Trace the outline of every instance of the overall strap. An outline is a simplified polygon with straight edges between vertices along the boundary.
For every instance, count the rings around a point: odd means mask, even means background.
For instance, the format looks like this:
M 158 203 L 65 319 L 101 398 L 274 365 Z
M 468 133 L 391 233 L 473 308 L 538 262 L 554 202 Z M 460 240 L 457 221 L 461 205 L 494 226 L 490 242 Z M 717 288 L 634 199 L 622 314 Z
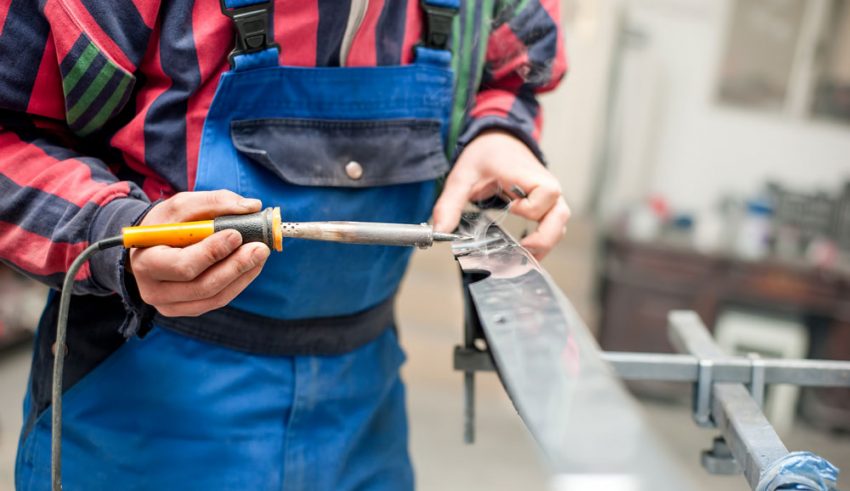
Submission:
M 273 35 L 270 31 L 271 0 L 220 0 L 221 12 L 233 21 L 235 28 L 235 43 L 234 48 L 228 56 L 232 69 L 237 70 L 277 65 L 279 45 L 274 42 Z
M 273 35 L 270 31 L 271 0 L 220 0 L 221 12 L 233 21 L 236 33 L 235 46 L 229 55 L 231 67 L 234 71 L 272 66 L 276 66 L 280 47 L 274 42 Z M 451 54 L 448 48 L 453 22 L 460 8 L 460 0 L 421 0 L 421 5 L 425 14 L 425 34 L 423 43 L 415 47 L 415 52 L 417 61 L 443 66 L 450 64 Z
M 448 50 L 448 44 L 452 28 L 453 19 L 460 9 L 460 0 L 421 0 L 421 4 L 425 13 L 426 21 L 426 31 L 423 45 L 429 48 L 440 50 Z
M 415 62 L 436 66 L 442 68 L 448 68 L 451 64 L 452 55 L 449 46 L 454 18 L 459 12 L 461 0 L 421 0 L 421 5 L 425 15 L 425 31 L 422 43 L 414 46 Z

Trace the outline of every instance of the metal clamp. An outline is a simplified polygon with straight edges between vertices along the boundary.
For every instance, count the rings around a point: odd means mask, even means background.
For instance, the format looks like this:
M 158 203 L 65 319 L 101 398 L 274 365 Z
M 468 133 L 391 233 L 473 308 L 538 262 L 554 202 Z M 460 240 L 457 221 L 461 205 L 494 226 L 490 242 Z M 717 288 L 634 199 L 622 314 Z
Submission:
M 766 373 L 766 364 L 759 354 L 755 353 L 751 353 L 748 355 L 751 365 L 751 380 L 748 385 L 750 393 L 753 399 L 760 408 L 763 408 L 765 395 Z
M 722 436 L 717 436 L 713 441 L 712 448 L 708 450 L 704 450 L 701 455 L 701 465 L 710 473 L 716 475 L 735 475 L 743 473 L 741 468 L 731 451 L 725 440 Z
M 719 382 L 715 381 L 708 387 L 711 392 L 709 417 L 721 432 L 725 443 L 740 466 L 752 489 L 757 489 L 762 473 L 774 463 L 788 455 L 787 449 L 768 421 L 745 385 L 739 382 Z M 680 311 L 671 313 L 669 317 L 670 328 L 669 333 L 671 342 L 679 351 L 697 357 L 700 361 L 700 371 L 704 370 L 705 360 L 711 360 L 713 368 L 719 368 L 734 360 L 720 349 L 696 313 Z M 746 360 L 744 368 L 747 375 L 752 376 L 753 365 L 751 360 Z M 761 373 L 760 364 L 756 363 L 756 378 L 767 373 Z M 757 392 L 761 384 L 752 384 Z M 706 401 L 705 397 L 698 396 L 697 401 Z M 698 382 L 698 388 L 705 389 Z
M 693 418 L 697 425 L 704 427 L 715 427 L 711 415 L 711 400 L 712 394 L 714 361 L 710 359 L 699 359 L 698 370 L 698 375 L 694 390 L 694 395 Z
M 447 49 L 452 27 L 453 20 L 459 9 L 455 7 L 449 7 L 430 5 L 427 0 L 422 0 L 421 4 L 426 16 L 426 32 L 424 42 L 426 47 L 443 50 Z
M 269 20 L 271 4 L 270 0 L 252 5 L 229 9 L 226 4 L 226 0 L 220 0 L 221 11 L 233 21 L 236 31 L 235 46 L 228 56 L 229 63 L 234 66 L 234 56 L 258 52 L 270 48 L 279 48 L 278 44 L 273 41 L 273 37 L 269 35 Z

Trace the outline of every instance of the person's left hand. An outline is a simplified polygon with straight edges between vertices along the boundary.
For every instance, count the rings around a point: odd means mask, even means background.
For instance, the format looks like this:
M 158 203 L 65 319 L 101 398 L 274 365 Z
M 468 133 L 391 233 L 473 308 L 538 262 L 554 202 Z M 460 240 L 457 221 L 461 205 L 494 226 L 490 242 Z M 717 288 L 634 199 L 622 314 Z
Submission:
M 442 193 L 433 210 L 435 232 L 451 232 L 457 227 L 463 209 L 468 202 L 482 200 L 501 192 L 513 199 L 509 212 L 539 222 L 537 229 L 522 240 L 521 244 L 539 260 L 549 253 L 566 232 L 566 224 L 570 217 L 570 210 L 563 198 L 560 185 L 556 179 L 542 164 L 524 143 L 509 133 L 502 130 L 491 130 L 483 133 L 470 142 L 462 152 L 447 179 Z M 510 190 L 517 185 L 527 196 L 523 198 Z

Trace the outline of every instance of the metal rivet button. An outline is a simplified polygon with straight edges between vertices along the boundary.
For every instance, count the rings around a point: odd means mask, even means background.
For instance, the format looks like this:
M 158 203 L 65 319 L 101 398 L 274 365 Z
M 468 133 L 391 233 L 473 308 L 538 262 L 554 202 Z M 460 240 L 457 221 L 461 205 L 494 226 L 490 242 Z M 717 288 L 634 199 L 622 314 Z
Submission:
M 355 161 L 350 161 L 345 167 L 345 171 L 349 178 L 354 179 L 352 180 L 357 180 L 361 178 L 363 174 L 363 170 L 362 165 Z

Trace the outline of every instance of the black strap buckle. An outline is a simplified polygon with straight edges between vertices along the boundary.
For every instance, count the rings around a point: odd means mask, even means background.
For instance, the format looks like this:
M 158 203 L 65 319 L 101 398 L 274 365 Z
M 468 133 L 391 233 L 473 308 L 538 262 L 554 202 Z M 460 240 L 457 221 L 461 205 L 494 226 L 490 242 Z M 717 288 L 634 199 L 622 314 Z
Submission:
M 431 48 L 444 50 L 448 48 L 448 43 L 452 29 L 452 22 L 459 9 L 451 7 L 441 7 L 430 5 L 424 0 L 422 0 L 421 5 L 426 15 L 426 32 L 424 40 L 424 45 Z
M 220 0 L 221 11 L 233 21 L 236 29 L 235 46 L 228 56 L 229 62 L 233 65 L 233 58 L 237 55 L 252 53 L 275 47 L 279 49 L 279 45 L 273 41 L 273 37 L 269 35 L 269 17 L 271 1 L 269 0 L 258 4 L 230 9 L 226 5 L 224 0 Z

